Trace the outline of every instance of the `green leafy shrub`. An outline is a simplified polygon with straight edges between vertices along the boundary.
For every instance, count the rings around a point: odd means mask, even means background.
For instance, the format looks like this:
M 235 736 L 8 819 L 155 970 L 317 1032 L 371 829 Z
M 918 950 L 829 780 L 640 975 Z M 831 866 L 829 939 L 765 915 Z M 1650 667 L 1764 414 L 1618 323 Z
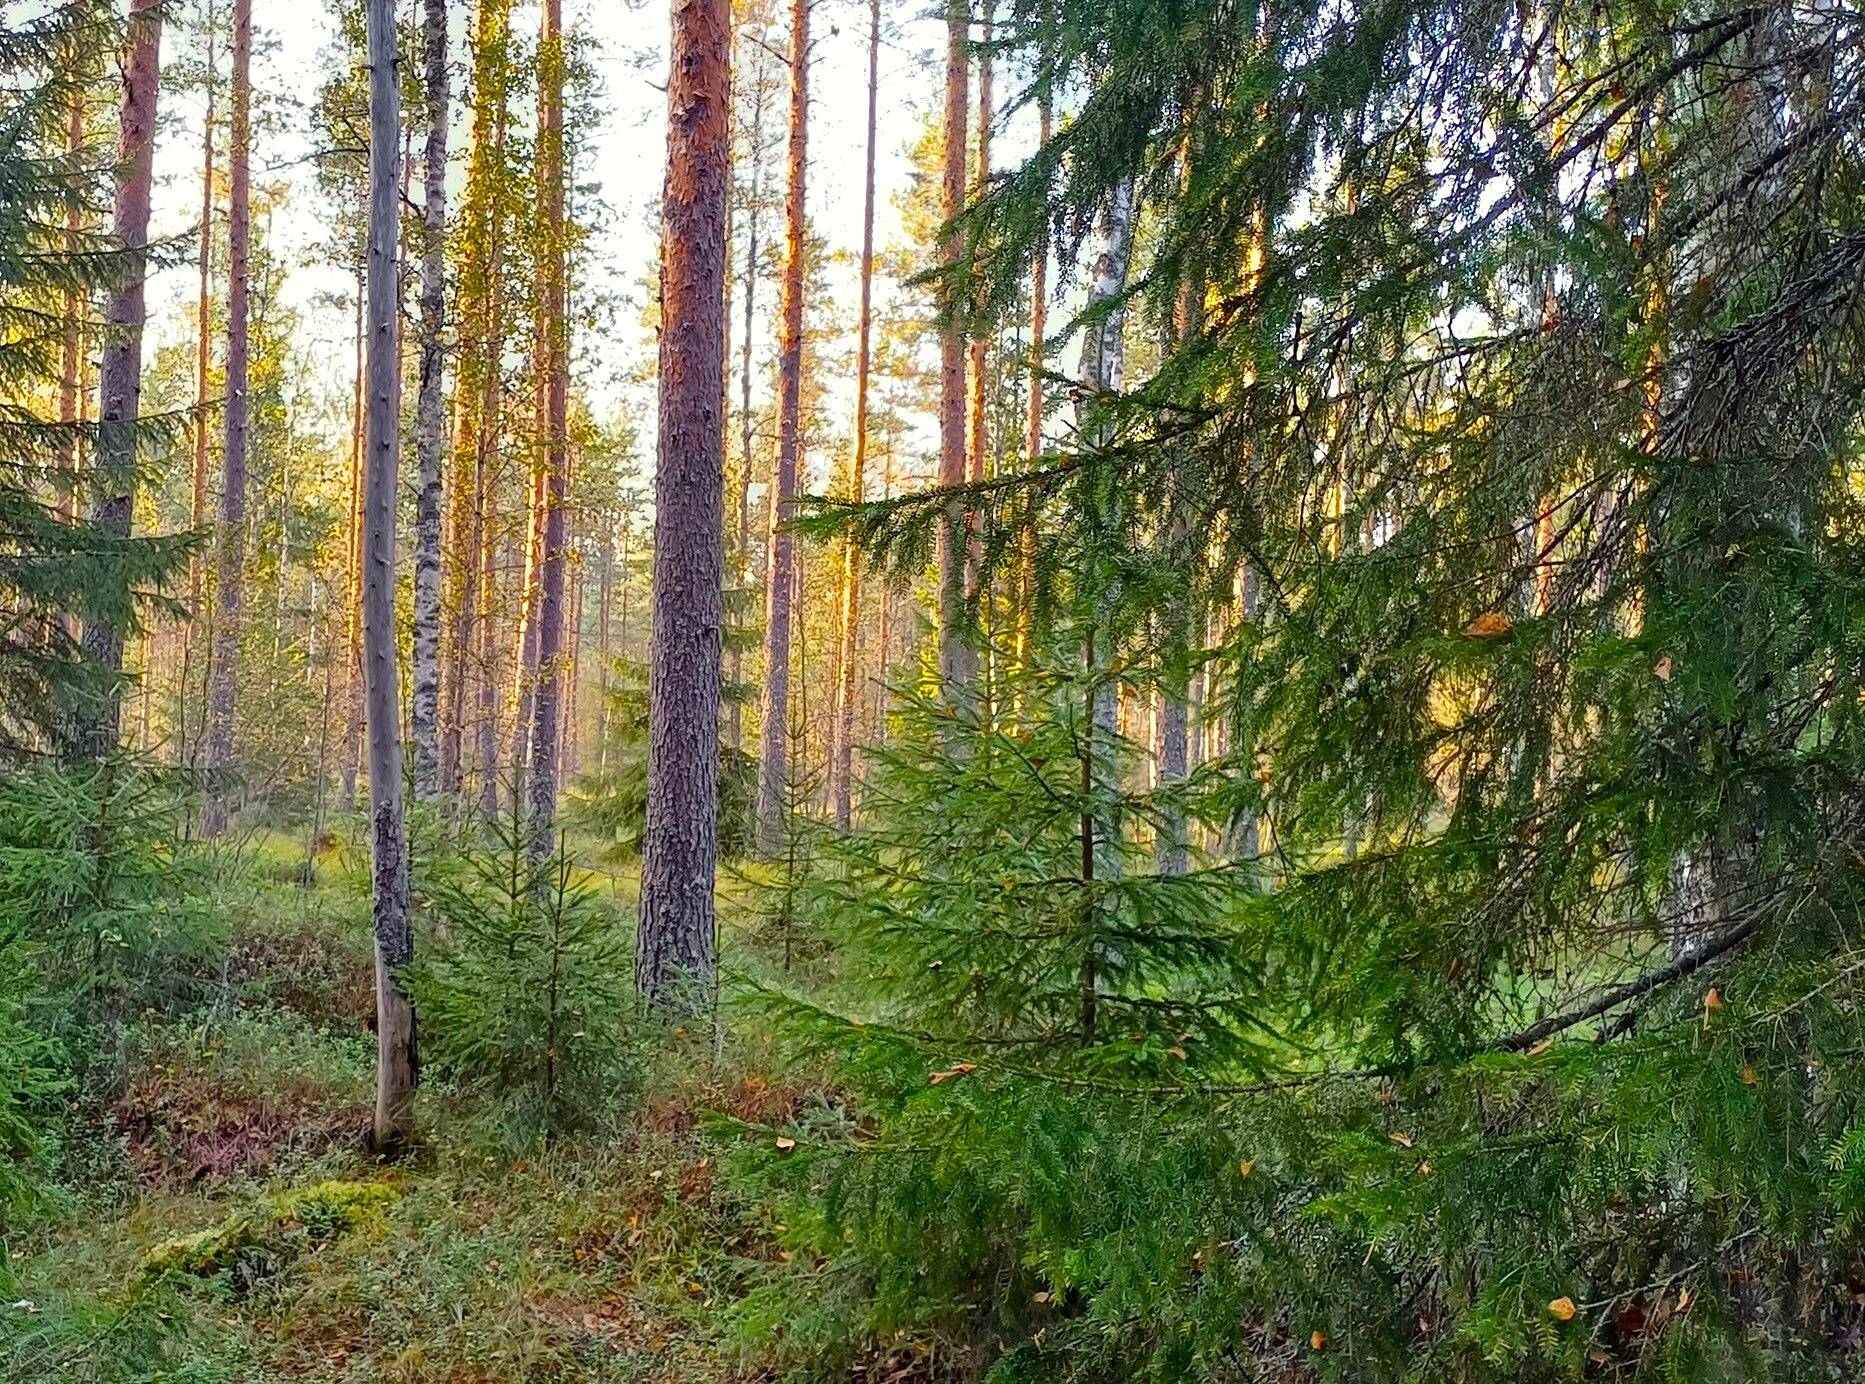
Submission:
M 561 854 L 533 860 L 523 825 L 506 819 L 490 824 L 495 848 L 466 854 L 464 872 L 448 871 L 429 877 L 425 894 L 432 913 L 431 935 L 421 949 L 414 980 L 425 1058 L 431 1069 L 489 1102 L 500 1139 L 523 1147 L 574 1131 L 597 1131 L 639 1088 L 645 1056 L 644 1034 L 636 1019 L 628 928 L 607 902 L 573 880 L 570 863 Z

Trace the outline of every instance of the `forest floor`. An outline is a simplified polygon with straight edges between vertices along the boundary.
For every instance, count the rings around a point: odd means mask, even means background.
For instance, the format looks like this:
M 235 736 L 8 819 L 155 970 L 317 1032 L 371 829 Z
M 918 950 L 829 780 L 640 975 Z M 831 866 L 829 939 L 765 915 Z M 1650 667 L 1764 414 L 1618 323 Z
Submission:
M 520 1158 L 481 1138 L 470 1102 L 441 1088 L 422 1092 L 420 1150 L 387 1167 L 365 1151 L 374 1073 L 371 952 L 358 862 L 332 861 L 315 890 L 298 888 L 285 849 L 269 864 L 261 847 L 254 886 L 234 906 L 231 958 L 214 1004 L 177 1020 L 148 1013 L 134 1029 L 115 1106 L 99 1114 L 96 1150 L 66 1149 L 67 1160 L 93 1158 L 98 1174 L 52 1228 L 13 1244 L 11 1270 L 25 1296 L 0 1308 L 0 1345 L 12 1322 L 37 1328 L 24 1352 L 0 1350 L 20 1380 L 621 1381 L 727 1381 L 763 1378 L 718 1341 L 719 1309 L 777 1247 L 725 1195 L 700 1119 L 712 1110 L 754 1121 L 783 1120 L 800 1096 L 734 1040 L 721 1058 L 703 1049 L 665 1057 L 611 1138 L 567 1141 Z M 264 1240 L 233 1275 L 156 1280 L 144 1266 L 164 1241 L 245 1224 L 274 1198 L 331 1182 L 376 1183 L 392 1190 L 352 1224 L 298 1215 L 310 1232 Z M 610 877 L 618 911 L 632 908 L 632 880 Z

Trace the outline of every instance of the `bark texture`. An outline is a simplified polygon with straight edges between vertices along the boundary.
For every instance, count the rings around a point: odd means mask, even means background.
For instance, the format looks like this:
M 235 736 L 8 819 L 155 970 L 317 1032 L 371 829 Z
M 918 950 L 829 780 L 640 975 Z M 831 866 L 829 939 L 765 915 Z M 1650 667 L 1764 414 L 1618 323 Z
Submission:
M 489 781 L 496 743 L 496 687 L 486 652 L 490 628 L 490 497 L 500 420 L 499 357 L 503 342 L 501 270 L 507 221 L 502 190 L 510 39 L 510 0 L 479 0 L 473 42 L 473 128 L 463 205 L 457 317 L 459 337 L 450 522 L 452 555 L 446 605 L 450 618 L 442 697 L 440 744 L 441 778 L 449 792 L 464 788 L 469 727 L 482 789 L 497 790 Z
M 855 433 L 851 483 L 852 499 L 863 500 L 868 440 L 876 174 L 876 143 L 878 108 L 878 67 L 880 36 L 880 0 L 870 0 L 869 68 L 863 226 L 860 279 Z M 831 752 L 835 822 L 840 830 L 848 830 L 852 819 L 852 745 L 854 729 L 860 590 L 860 554 L 854 542 L 843 542 L 843 557 L 835 716 Z
M 778 423 L 778 456 L 773 478 L 767 563 L 759 760 L 756 807 L 757 845 L 766 857 L 780 849 L 787 806 L 791 632 L 795 570 L 795 541 L 789 527 L 793 514 L 799 464 L 805 265 L 807 230 L 805 215 L 810 0 L 793 0 L 790 49 L 790 114 L 785 211 L 785 259 L 780 294 Z
M 378 1072 L 374 1133 L 376 1149 L 391 1154 L 405 1147 L 413 1133 L 417 1053 L 414 1008 L 402 974 L 413 958 L 409 874 L 403 800 L 402 745 L 395 637 L 395 540 L 399 455 L 399 192 L 397 179 L 400 96 L 393 0 L 367 0 L 366 17 L 370 102 L 369 207 L 367 291 L 367 412 L 362 544 L 364 665 L 373 856 L 373 915 L 376 949 Z
M 730 0 L 674 0 L 669 88 L 669 154 L 663 198 L 662 312 L 648 783 L 636 968 L 637 988 L 659 1007 L 708 1009 L 716 982 L 714 890 L 717 844 L 723 549 L 722 343 L 724 336 L 724 236 L 729 175 Z
M 144 326 L 146 318 L 145 281 L 157 108 L 160 38 L 166 0 L 131 0 L 123 75 L 112 236 L 118 246 L 137 253 L 105 307 L 106 338 L 100 373 L 100 404 L 91 517 L 109 536 L 128 538 L 132 525 Z M 115 616 L 87 621 L 81 637 L 82 651 L 104 679 L 101 697 L 86 710 L 76 738 L 78 752 L 95 758 L 111 752 L 118 746 L 121 712 L 123 653 L 128 621 L 128 600 Z
M 211 293 L 211 263 L 213 231 L 216 92 L 214 7 L 210 2 L 206 9 L 205 100 L 200 222 L 198 236 L 197 326 L 195 373 L 195 399 L 192 439 L 191 529 L 198 534 L 205 528 L 207 490 Z M 192 694 L 195 644 L 203 613 L 204 562 L 198 550 L 190 556 L 189 619 L 184 633 L 179 725 L 176 740 L 178 763 L 194 763 L 189 701 Z
M 947 697 L 965 698 L 976 673 L 975 652 L 968 637 L 966 587 L 967 522 L 964 502 L 956 497 L 947 501 L 938 536 L 939 606 L 938 671 Z M 966 0 L 947 0 L 947 72 L 943 133 L 942 210 L 949 227 L 965 203 L 969 72 L 969 16 Z M 940 454 L 939 482 L 942 487 L 960 487 L 966 479 L 966 364 L 962 304 L 950 301 L 941 341 Z M 960 252 L 959 234 L 948 228 L 942 239 L 939 257 L 949 272 L 957 264 Z
M 247 469 L 250 410 L 249 385 L 250 170 L 250 71 L 252 36 L 251 0 L 233 0 L 231 46 L 231 118 L 229 160 L 229 265 L 228 324 L 222 484 L 216 533 L 216 604 L 210 667 L 206 766 L 222 776 L 232 769 L 240 639 L 243 626 Z M 203 809 L 203 835 L 212 840 L 225 832 L 228 815 L 225 781 L 213 783 Z
M 537 681 L 535 686 L 529 775 L 531 847 L 535 858 L 547 856 L 554 844 L 564 677 L 563 643 L 568 549 L 568 496 L 567 409 L 569 340 L 565 236 L 563 94 L 566 58 L 562 27 L 562 0 L 544 0 L 539 65 L 538 194 L 545 227 L 539 265 L 539 297 L 544 319 L 541 339 L 544 381 L 539 574 L 536 616 Z M 722 401 L 723 363 L 720 370 Z
M 424 164 L 423 256 L 420 303 L 421 319 L 420 373 L 416 423 L 418 479 L 414 568 L 413 648 L 410 720 L 414 745 L 413 784 L 417 798 L 432 798 L 440 789 L 439 715 L 442 488 L 442 433 L 445 208 L 449 91 L 445 0 L 424 0 L 423 35 L 427 122 Z

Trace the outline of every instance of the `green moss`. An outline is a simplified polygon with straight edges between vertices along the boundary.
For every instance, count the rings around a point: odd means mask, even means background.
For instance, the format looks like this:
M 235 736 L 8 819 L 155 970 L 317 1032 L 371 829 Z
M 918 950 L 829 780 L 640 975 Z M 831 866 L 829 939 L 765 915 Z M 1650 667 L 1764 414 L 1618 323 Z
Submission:
M 336 1238 L 399 1196 L 395 1188 L 386 1184 L 329 1181 L 269 1196 L 239 1210 L 216 1225 L 190 1235 L 164 1241 L 151 1248 L 143 1258 L 142 1276 L 153 1279 L 172 1272 L 210 1277 L 260 1257 L 276 1258 L 305 1242 L 323 1242 Z

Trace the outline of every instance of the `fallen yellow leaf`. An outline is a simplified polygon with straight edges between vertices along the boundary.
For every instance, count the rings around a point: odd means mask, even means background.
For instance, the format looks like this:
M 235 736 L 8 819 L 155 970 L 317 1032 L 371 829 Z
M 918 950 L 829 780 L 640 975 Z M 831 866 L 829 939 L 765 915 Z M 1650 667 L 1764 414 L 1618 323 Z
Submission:
M 775 1141 L 775 1145 L 778 1150 L 787 1152 L 796 1148 L 796 1141 L 792 1138 L 784 1136 L 778 1136 Z
M 1401 1131 L 1394 1131 L 1389 1134 L 1389 1139 L 1398 1146 L 1408 1149 L 1414 1147 L 1414 1140 L 1409 1134 Z
M 1509 634 L 1512 629 L 1512 623 L 1506 615 L 1499 611 L 1490 611 L 1479 615 L 1467 624 L 1463 630 L 1464 636 L 1472 638 L 1491 638 Z
M 1560 1321 L 1565 1322 L 1573 1320 L 1577 1313 L 1577 1306 L 1570 1297 L 1562 1296 L 1550 1301 L 1547 1309 L 1550 1315 Z
M 1317 1329 L 1311 1335 L 1311 1346 L 1314 1351 L 1321 1352 L 1326 1350 L 1328 1343 L 1328 1338 L 1323 1332 Z

